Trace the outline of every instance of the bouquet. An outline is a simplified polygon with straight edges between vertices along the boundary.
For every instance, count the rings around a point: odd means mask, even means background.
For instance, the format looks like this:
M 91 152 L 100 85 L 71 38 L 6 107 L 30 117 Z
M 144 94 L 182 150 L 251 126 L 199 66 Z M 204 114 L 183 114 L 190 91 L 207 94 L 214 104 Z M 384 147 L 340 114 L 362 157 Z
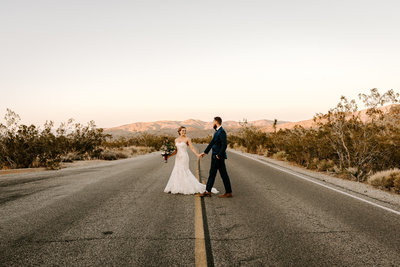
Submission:
M 167 163 L 168 157 L 170 155 L 175 151 L 175 147 L 174 144 L 173 144 L 167 140 L 166 140 L 162 146 L 161 148 L 162 152 L 162 154 L 161 154 L 164 159 L 165 163 Z

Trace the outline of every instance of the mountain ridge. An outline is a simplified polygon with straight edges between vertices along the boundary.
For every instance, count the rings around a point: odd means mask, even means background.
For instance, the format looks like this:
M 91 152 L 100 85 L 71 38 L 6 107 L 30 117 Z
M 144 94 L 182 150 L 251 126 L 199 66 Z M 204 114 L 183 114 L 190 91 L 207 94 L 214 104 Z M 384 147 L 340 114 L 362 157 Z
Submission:
M 214 130 L 212 128 L 212 122 L 207 122 L 196 119 L 190 118 L 182 121 L 176 120 L 162 120 L 150 122 L 137 122 L 109 128 L 105 128 L 105 132 L 117 136 L 126 136 L 138 134 L 144 132 L 155 134 L 177 135 L 177 129 L 181 126 L 185 126 L 188 131 L 188 135 L 192 137 L 204 137 L 208 135 L 212 135 Z M 313 119 L 294 122 L 286 121 L 277 121 L 277 130 L 282 129 L 291 129 L 296 125 L 300 125 L 306 128 L 314 127 L 314 123 Z M 262 119 L 260 120 L 248 121 L 248 124 L 255 126 L 266 132 L 270 132 L 274 131 L 273 125 L 274 120 Z M 227 131 L 234 132 L 241 127 L 240 121 L 227 120 L 229 121 L 223 121 L 223 126 Z M 360 114 L 362 120 L 367 120 L 366 109 L 358 111 Z M 387 112 L 396 104 L 392 104 L 380 108 L 383 112 Z
M 181 126 L 185 126 L 192 136 L 197 137 L 201 137 L 206 136 L 213 133 L 212 122 L 207 122 L 196 119 L 190 118 L 182 121 L 176 120 L 162 120 L 150 122 L 139 122 L 131 123 L 105 129 L 105 132 L 118 136 L 134 135 L 140 133 L 144 132 L 153 133 L 172 134 L 176 135 L 176 130 Z M 274 121 L 272 120 L 262 119 L 260 120 L 250 121 L 247 123 L 261 128 L 264 127 L 272 126 Z M 239 121 L 227 120 L 229 121 L 223 121 L 223 127 L 230 130 L 239 129 L 241 126 Z M 287 123 L 287 121 L 278 121 L 277 125 Z

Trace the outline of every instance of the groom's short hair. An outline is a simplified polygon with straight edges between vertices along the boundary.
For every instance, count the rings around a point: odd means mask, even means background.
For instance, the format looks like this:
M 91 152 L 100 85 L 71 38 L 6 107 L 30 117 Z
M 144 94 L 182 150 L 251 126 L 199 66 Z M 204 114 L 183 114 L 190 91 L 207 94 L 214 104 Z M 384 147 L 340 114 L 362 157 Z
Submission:
M 219 116 L 215 117 L 214 116 L 214 120 L 218 122 L 218 124 L 220 124 L 221 126 L 222 122 L 222 121 L 221 117 L 217 117 Z

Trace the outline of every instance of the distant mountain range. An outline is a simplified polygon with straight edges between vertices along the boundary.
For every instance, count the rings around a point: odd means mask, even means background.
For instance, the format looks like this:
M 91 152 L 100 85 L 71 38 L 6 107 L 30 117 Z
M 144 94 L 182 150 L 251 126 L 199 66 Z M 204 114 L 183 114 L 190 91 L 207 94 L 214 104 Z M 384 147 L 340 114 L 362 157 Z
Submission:
M 210 134 L 213 134 L 214 130 L 212 128 L 212 122 L 205 122 L 200 120 L 190 119 L 182 121 L 166 121 L 144 122 L 138 122 L 115 127 L 105 129 L 106 133 L 114 134 L 112 135 L 117 136 L 126 136 L 133 135 L 144 132 L 162 134 L 177 135 L 177 129 L 181 126 L 185 126 L 187 129 L 188 136 L 195 137 L 204 137 Z M 273 120 L 257 120 L 248 122 L 249 124 L 257 127 L 264 128 L 273 127 Z M 241 127 L 240 122 L 236 121 L 223 121 L 223 127 L 228 131 L 235 131 Z M 289 122 L 282 121 L 278 121 L 277 125 L 283 124 Z
M 105 132 L 117 137 L 120 136 L 133 136 L 140 133 L 145 132 L 157 134 L 177 135 L 177 129 L 181 126 L 186 126 L 188 136 L 193 137 L 205 137 L 208 135 L 212 135 L 214 131 L 212 128 L 212 122 L 206 122 L 194 119 L 189 119 L 182 121 L 166 121 L 144 122 L 138 122 L 115 127 L 105 129 Z M 296 125 L 300 125 L 306 128 L 314 126 L 313 119 L 295 122 L 281 121 L 277 121 L 277 130 L 282 129 L 291 129 Z M 263 119 L 265 120 L 248 121 L 249 125 L 255 126 L 266 132 L 270 132 L 273 131 L 273 120 Z M 240 122 L 236 121 L 223 121 L 223 127 L 229 132 L 234 132 L 241 128 Z M 360 113 L 362 120 L 367 120 L 366 110 L 361 110 Z M 381 108 L 386 113 L 393 105 L 389 105 Z

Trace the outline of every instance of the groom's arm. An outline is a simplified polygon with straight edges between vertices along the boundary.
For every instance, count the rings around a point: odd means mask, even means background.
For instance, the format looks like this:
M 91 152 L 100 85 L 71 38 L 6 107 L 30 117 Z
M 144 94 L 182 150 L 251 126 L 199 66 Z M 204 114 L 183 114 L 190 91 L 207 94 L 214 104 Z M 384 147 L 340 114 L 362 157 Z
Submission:
M 215 136 L 214 136 L 207 147 L 204 151 L 205 154 L 208 154 L 216 140 Z

